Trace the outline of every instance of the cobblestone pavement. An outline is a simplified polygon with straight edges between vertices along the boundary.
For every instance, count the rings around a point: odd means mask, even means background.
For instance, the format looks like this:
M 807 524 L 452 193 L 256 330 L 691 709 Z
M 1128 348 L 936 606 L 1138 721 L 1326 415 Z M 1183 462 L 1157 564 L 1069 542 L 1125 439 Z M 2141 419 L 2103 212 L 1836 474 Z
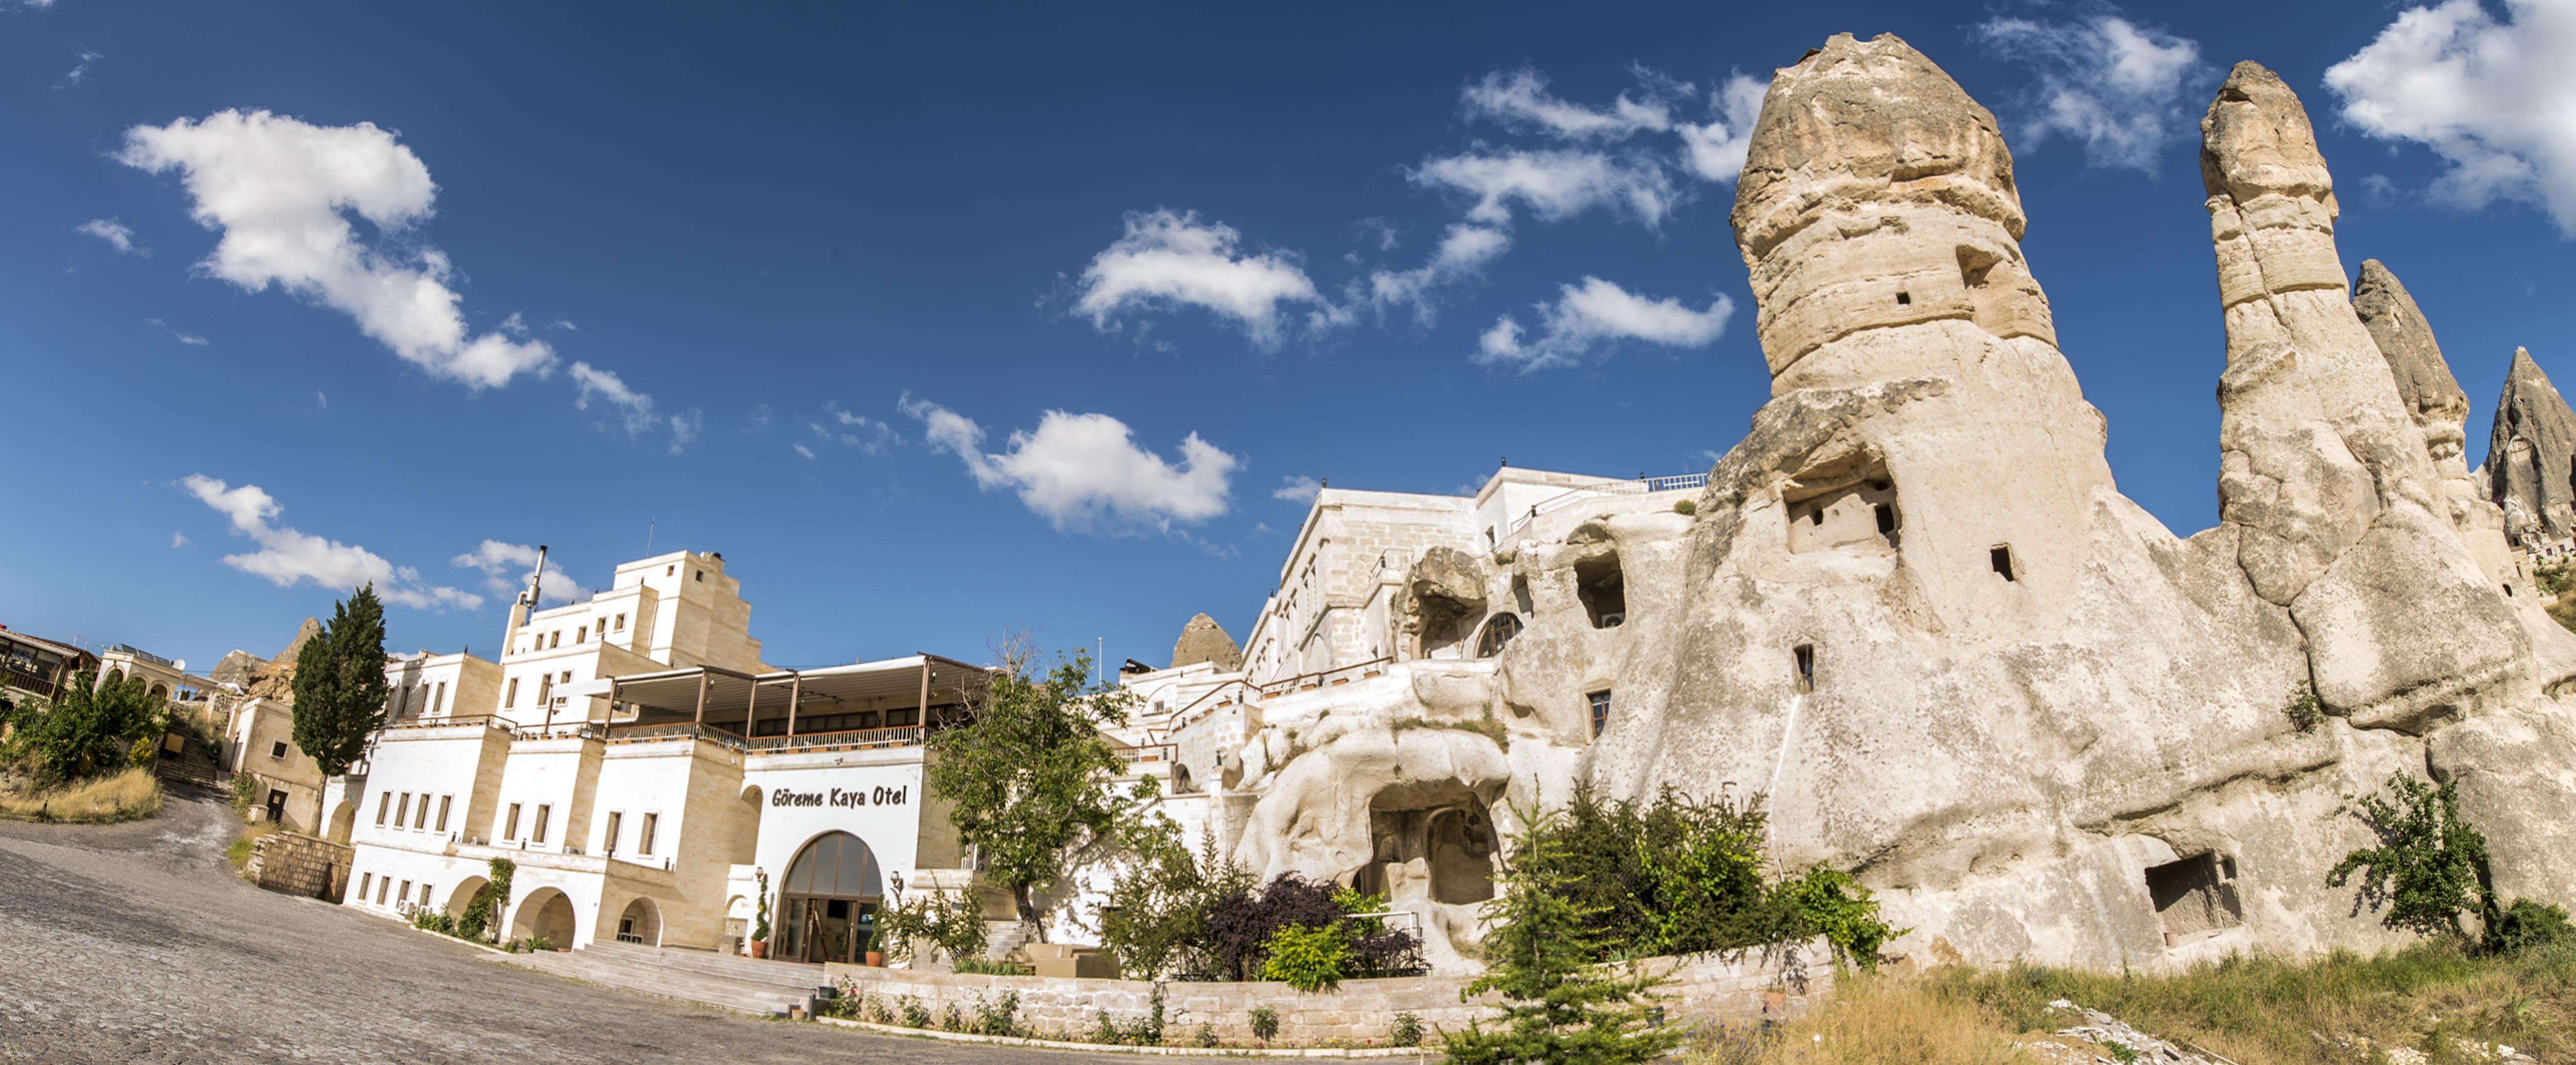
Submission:
M 751 1017 L 571 981 L 479 960 L 476 951 L 340 907 L 263 891 L 238 880 L 221 855 L 238 825 L 218 795 L 175 787 L 164 814 L 152 820 L 109 826 L 53 826 L 0 821 L 0 1062 L 384 1062 L 753 1063 L 863 1060 L 990 1065 L 1020 1061 L 1067 1065 L 1124 1065 L 1177 1060 L 940 1043 Z

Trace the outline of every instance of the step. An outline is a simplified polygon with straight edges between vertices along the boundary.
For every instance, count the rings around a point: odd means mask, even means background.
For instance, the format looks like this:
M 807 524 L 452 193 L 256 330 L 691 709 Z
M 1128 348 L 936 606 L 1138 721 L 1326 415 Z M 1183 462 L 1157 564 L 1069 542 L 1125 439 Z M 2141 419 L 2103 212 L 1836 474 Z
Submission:
M 831 984 L 822 965 L 748 958 L 717 953 L 650 947 L 611 940 L 595 942 L 582 950 L 604 960 L 612 959 L 621 963 L 710 975 L 770 986 L 807 990 Z
M 714 977 L 680 973 L 651 966 L 628 965 L 602 959 L 580 957 L 583 952 L 561 953 L 548 952 L 493 959 L 589 982 L 768 1016 L 786 1015 L 791 1007 L 811 1007 L 811 988 L 800 994 L 773 987 Z

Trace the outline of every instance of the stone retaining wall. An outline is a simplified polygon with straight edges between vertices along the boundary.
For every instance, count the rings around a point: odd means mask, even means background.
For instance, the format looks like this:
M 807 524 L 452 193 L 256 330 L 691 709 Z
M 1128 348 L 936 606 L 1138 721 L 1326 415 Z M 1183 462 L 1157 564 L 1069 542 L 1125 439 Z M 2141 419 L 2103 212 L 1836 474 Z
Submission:
M 353 854 L 352 847 L 301 834 L 281 831 L 258 838 L 243 874 L 264 889 L 339 902 L 345 892 Z
M 1428 1040 L 1493 1014 L 1501 999 L 1490 993 L 1472 1002 L 1460 1001 L 1469 976 L 1438 976 L 1346 981 L 1337 991 L 1306 995 L 1283 983 L 1150 982 L 1086 978 L 968 975 L 837 964 L 826 965 L 828 976 L 900 1016 L 905 999 L 919 1000 L 936 1019 L 952 1005 L 971 1023 L 978 1005 L 1017 991 L 1020 1023 L 1041 1037 L 1084 1039 L 1095 1029 L 1100 1010 L 1122 1025 L 1150 1011 L 1153 989 L 1164 989 L 1167 1038 L 1186 1043 L 1206 1023 L 1228 1044 L 1253 1044 L 1249 1011 L 1264 1004 L 1278 1012 L 1278 1045 L 1385 1045 L 1397 1014 L 1411 1012 L 1421 1019 Z M 1647 964 L 1672 971 L 1674 977 L 1659 988 L 1669 1021 L 1696 1025 L 1743 1021 L 1798 1012 L 1830 993 L 1835 978 L 1825 943 L 1820 939 L 1774 952 L 1650 959 Z

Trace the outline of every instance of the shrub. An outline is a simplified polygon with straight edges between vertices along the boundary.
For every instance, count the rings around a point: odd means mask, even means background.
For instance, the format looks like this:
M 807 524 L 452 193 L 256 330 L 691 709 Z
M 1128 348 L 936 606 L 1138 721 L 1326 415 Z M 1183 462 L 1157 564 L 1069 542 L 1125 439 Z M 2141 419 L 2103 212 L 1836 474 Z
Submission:
M 158 743 L 155 737 L 148 736 L 134 740 L 127 750 L 127 764 L 136 767 L 149 767 L 158 752 Z
M 1015 1036 L 1022 1033 L 1016 1016 L 1019 1009 L 1019 997 L 1016 991 L 1006 991 L 998 999 L 988 1002 L 979 994 L 976 1003 L 976 1032 L 990 1036 Z
M 891 1025 L 895 1020 L 895 1016 L 882 1000 L 872 999 L 866 1003 L 866 1019 L 874 1024 Z
M 2534 572 L 2534 576 L 2541 590 L 2547 595 L 2556 596 L 2564 592 L 2571 584 L 2571 568 L 2565 564 L 2539 566 Z
M 2484 884 L 2488 855 L 2484 836 L 2461 820 L 2454 784 L 2432 785 L 2398 772 L 2387 783 L 2396 796 L 2394 803 L 2373 794 L 2346 798 L 2356 802 L 2381 839 L 2380 847 L 2353 850 L 2334 866 L 2326 880 L 2329 887 L 2343 887 L 2357 870 L 2361 875 L 2361 901 L 2375 909 L 2384 904 L 2383 924 L 2388 928 L 2465 938 L 2460 915 L 2465 909 L 2495 917 L 2493 898 Z
M 1264 944 L 1263 978 L 1287 983 L 1301 991 L 1310 993 L 1334 989 L 1344 978 L 1350 950 L 1342 922 L 1321 926 L 1291 925 L 1278 928 Z
M 509 859 L 495 857 L 487 865 L 487 883 L 477 891 L 456 923 L 454 934 L 469 941 L 485 942 L 497 937 L 498 929 L 489 927 L 499 907 L 509 898 L 516 865 Z
M 907 1027 L 918 1029 L 925 1028 L 931 1023 L 931 1013 L 918 998 L 908 998 L 902 1008 L 902 1024 Z
M 751 942 L 765 942 L 770 938 L 771 929 L 767 899 L 769 895 L 769 882 L 765 870 L 756 870 L 757 891 L 755 925 L 751 937 Z
M 1211 1023 L 1203 1023 L 1198 1030 L 1195 1040 L 1197 1046 L 1204 1048 L 1213 1048 L 1219 1045 L 1218 1037 Z
M 411 925 L 417 929 L 451 935 L 455 932 L 455 919 L 442 911 L 424 908 L 414 910 L 411 916 Z
M 1695 500 L 1683 499 L 1675 502 L 1672 509 L 1674 513 L 1687 516 L 1695 515 L 1697 507 Z
M 12 711 L 11 750 L 27 760 L 41 783 L 53 784 L 121 770 L 135 764 L 130 752 L 138 742 L 161 732 L 167 702 L 152 697 L 144 681 L 113 676 L 99 683 L 92 672 L 84 671 L 75 675 L 56 701 L 31 700 Z
M 1695 801 L 1667 786 L 1649 803 L 1601 800 L 1587 781 L 1577 785 L 1571 804 L 1549 822 L 1545 853 L 1550 882 L 1562 885 L 1571 901 L 1599 915 L 1594 960 L 1731 949 L 1770 941 L 1783 935 L 1783 916 L 1765 888 L 1761 845 L 1767 820 L 1757 801 Z
M 966 1026 L 957 1004 L 951 1003 L 946 1006 L 941 1015 L 939 1025 L 941 1030 L 954 1033 L 966 1031 Z
M 231 807 L 236 815 L 247 820 L 250 811 L 257 803 L 259 796 L 259 782 L 255 775 L 245 772 L 237 772 L 232 776 L 229 787 Z
M 1238 889 L 1215 901 L 1206 913 L 1213 962 L 1221 974 L 1240 981 L 1265 975 L 1274 942 L 1289 942 L 1319 951 L 1329 950 L 1313 933 L 1328 930 L 1340 941 L 1342 958 L 1334 980 L 1408 974 L 1421 971 L 1420 942 L 1412 933 L 1387 928 L 1375 920 L 1349 922 L 1350 915 L 1382 908 L 1383 899 L 1341 889 L 1328 882 L 1313 882 L 1289 872 L 1274 879 L 1257 893 Z M 1279 933 L 1292 927 L 1306 931 L 1287 940 L 1278 940 Z M 1299 960 L 1309 969 L 1322 958 L 1320 953 Z
M 893 905 L 879 911 L 877 919 L 877 941 L 890 959 L 911 961 L 917 966 L 930 960 L 922 955 L 925 945 L 958 962 L 981 954 L 987 945 L 988 931 L 975 900 L 965 891 L 946 892 L 924 891 L 907 898 L 901 889 L 896 890 Z
M 1103 1044 L 1115 1044 L 1121 1041 L 1122 1037 L 1119 1027 L 1115 1024 L 1106 1009 L 1098 1009 L 1096 1013 L 1095 1026 L 1090 1036 L 1092 1042 Z
M 1895 930 L 1879 917 L 1879 905 L 1869 890 L 1849 875 L 1818 862 L 1799 877 L 1782 882 L 1774 891 L 1789 924 L 1789 936 L 1823 935 L 1840 958 L 1856 961 L 1865 969 L 1875 969 L 1880 946 L 1910 930 Z
M 1276 1037 L 1279 1023 L 1277 1013 L 1272 1007 L 1263 1006 L 1252 1009 L 1249 1014 L 1250 1027 L 1255 1037 L 1265 1043 Z
M 1424 1033 L 1420 1019 L 1415 1013 L 1403 1012 L 1397 1015 L 1391 1028 L 1389 1038 L 1391 1045 L 1398 1047 L 1414 1047 L 1420 1045 Z
M 2301 693 L 2284 707 L 2285 715 L 2300 733 L 2311 733 L 2325 718 L 2322 703 L 2312 683 L 2302 687 Z
M 1000 975 L 1007 976 L 1025 975 L 1020 965 L 1006 961 L 969 956 L 953 959 L 952 970 L 960 974 Z
M 2576 939 L 2576 927 L 2571 927 L 2568 913 L 2559 906 L 2521 897 L 2502 911 L 2488 932 L 2487 938 L 2493 949 L 2505 953 L 2520 953 L 2528 950 L 2555 946 Z
M 1178 844 L 1176 828 L 1159 828 L 1142 850 L 1135 870 L 1115 882 L 1100 918 L 1100 940 L 1125 978 L 1154 980 L 1172 972 L 1202 972 L 1219 965 L 1210 916 L 1220 901 L 1250 896 L 1255 882 L 1243 865 L 1218 855 L 1212 830 L 1204 830 L 1196 861 Z

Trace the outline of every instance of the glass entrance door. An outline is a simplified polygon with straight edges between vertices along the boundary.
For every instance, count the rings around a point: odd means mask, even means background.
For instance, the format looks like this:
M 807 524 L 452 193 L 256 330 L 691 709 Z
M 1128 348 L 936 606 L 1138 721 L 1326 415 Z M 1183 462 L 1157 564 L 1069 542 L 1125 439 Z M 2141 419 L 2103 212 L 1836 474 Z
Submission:
M 818 836 L 799 851 L 780 886 L 778 948 L 772 956 L 810 962 L 862 962 L 875 941 L 875 914 L 881 897 L 880 872 L 871 850 L 855 835 L 835 831 Z

